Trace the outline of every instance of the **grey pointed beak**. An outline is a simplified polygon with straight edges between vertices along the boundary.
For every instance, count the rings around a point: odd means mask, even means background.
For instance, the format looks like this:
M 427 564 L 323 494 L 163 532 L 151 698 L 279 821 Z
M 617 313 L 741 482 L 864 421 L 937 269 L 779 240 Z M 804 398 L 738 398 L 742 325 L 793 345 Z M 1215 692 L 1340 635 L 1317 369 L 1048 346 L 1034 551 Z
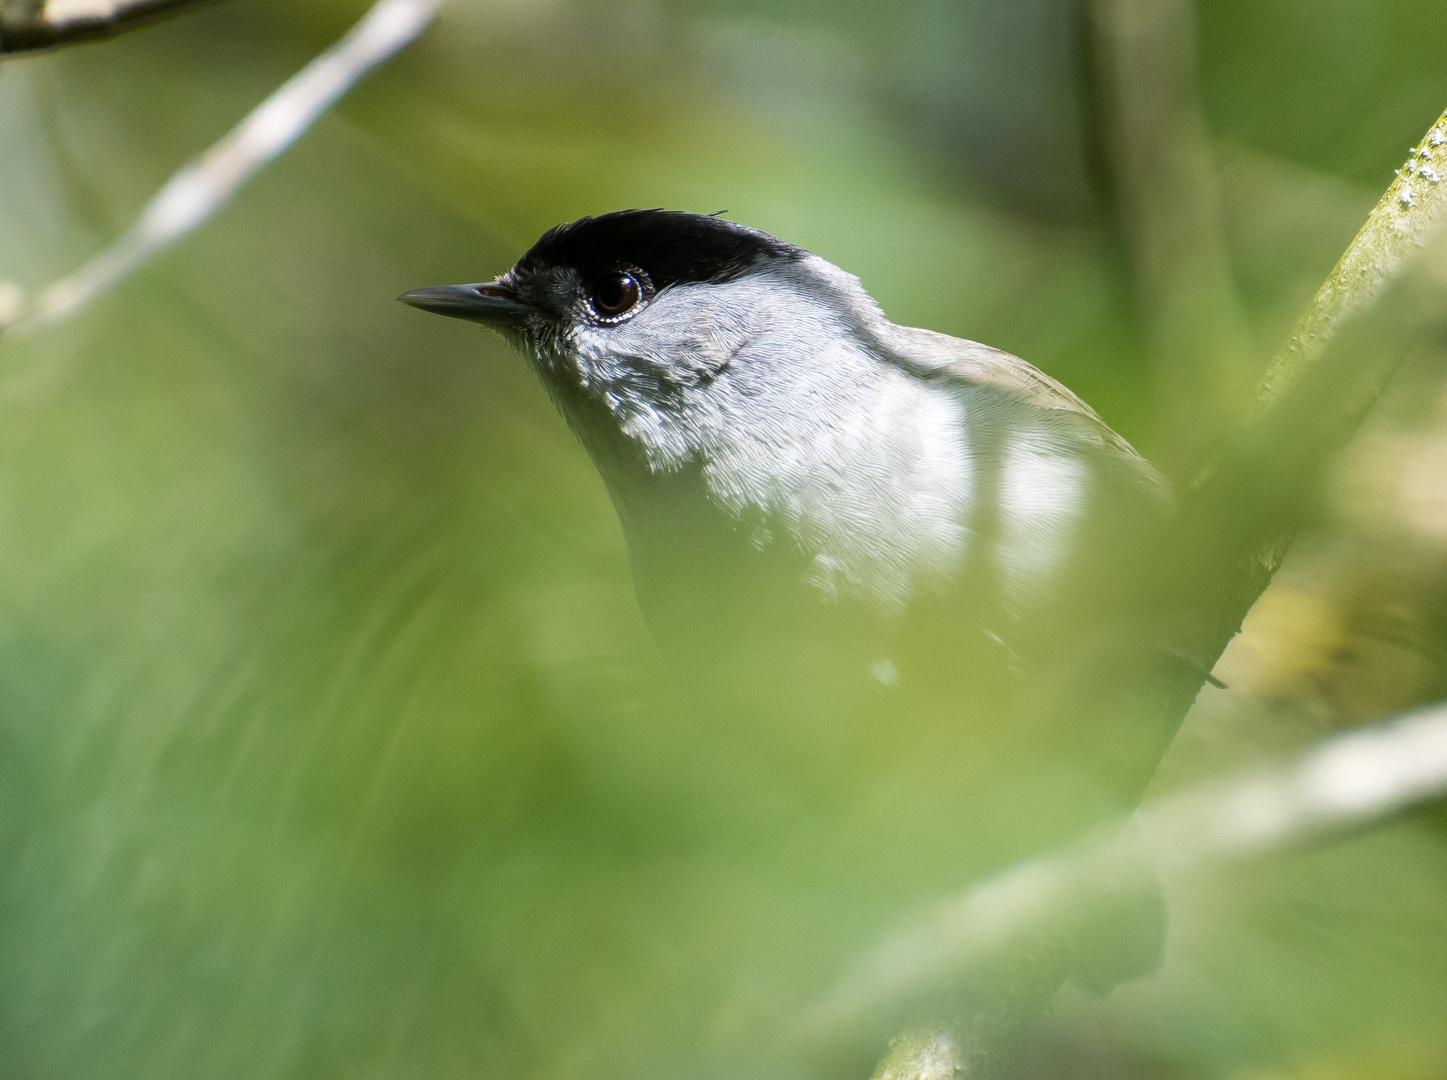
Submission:
M 509 288 L 496 282 L 423 288 L 410 291 L 398 297 L 399 301 L 428 312 L 493 325 L 519 326 L 535 311 L 533 307 L 518 300 Z

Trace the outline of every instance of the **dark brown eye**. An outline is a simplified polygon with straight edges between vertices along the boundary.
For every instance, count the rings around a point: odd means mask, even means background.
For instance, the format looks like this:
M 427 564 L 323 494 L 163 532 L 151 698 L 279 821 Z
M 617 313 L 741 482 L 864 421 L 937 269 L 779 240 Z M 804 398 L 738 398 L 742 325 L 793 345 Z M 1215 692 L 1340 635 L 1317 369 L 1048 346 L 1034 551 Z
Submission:
M 590 299 L 595 312 L 603 318 L 615 318 L 630 310 L 639 303 L 642 293 L 639 283 L 631 274 L 621 272 L 604 276 L 593 283 Z

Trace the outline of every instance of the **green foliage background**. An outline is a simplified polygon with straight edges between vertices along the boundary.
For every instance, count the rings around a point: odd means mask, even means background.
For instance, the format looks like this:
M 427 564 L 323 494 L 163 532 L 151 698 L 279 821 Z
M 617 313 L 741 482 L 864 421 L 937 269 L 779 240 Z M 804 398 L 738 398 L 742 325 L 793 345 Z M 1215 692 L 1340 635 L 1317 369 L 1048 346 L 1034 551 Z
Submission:
M 492 276 L 550 224 L 626 205 L 718 211 L 799 243 L 858 274 L 894 320 L 980 339 L 1018 353 L 1069 383 L 1148 453 L 1168 443 L 1164 403 L 1080 63 L 1080 12 L 1066 0 L 623 4 L 454 0 L 428 37 L 363 86 L 209 225 L 65 326 L 0 345 L 0 1075 L 17 1078 L 778 1076 L 800 1067 L 769 1035 L 821 972 L 790 969 L 764 985 L 740 977 L 769 954 L 817 955 L 775 936 L 800 923 L 802 884 L 750 860 L 758 836 L 802 835 L 838 780 L 771 757 L 735 757 L 669 710 L 603 485 L 523 364 L 495 337 L 393 304 L 402 289 Z M 1431 815 L 1204 881 L 1170 882 L 1174 926 L 1165 970 L 1099 1001 L 1068 991 L 1014 1066 L 1029 1076 L 1447 1076 L 1447 850 Z M 1202 104 L 1215 155 L 1227 249 L 1259 372 L 1413 143 L 1447 104 L 1447 9 L 1437 0 L 1202 0 L 1197 13 Z M 1161 774 L 1164 788 L 1439 694 L 1447 526 L 1378 494 L 1447 427 L 1440 349 L 1428 341 L 1374 420 L 1370 437 L 1226 664 L 1230 693 L 1207 691 Z M 0 276 L 36 289 L 76 267 L 123 228 L 158 185 L 360 15 L 363 3 L 238 0 L 125 38 L 0 66 Z M 852 918 L 844 895 L 816 929 L 821 942 Z

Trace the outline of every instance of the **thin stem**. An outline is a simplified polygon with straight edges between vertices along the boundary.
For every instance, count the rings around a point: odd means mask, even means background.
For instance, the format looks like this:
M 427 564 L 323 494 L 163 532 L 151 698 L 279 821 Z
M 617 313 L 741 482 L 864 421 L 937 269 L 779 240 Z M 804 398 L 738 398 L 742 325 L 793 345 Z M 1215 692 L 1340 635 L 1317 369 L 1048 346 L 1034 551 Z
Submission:
M 372 70 L 415 39 L 436 15 L 442 0 L 380 0 L 346 35 L 270 96 L 215 146 L 176 173 L 149 202 L 136 222 L 115 243 L 75 273 L 48 287 L 4 334 L 16 337 L 66 318 L 119 282 L 168 246 L 196 229 L 225 205 L 247 181 L 290 146 L 330 107 Z
M 187 8 L 197 7 L 210 0 L 51 0 L 44 4 L 0 5 L 0 55 L 35 51 L 111 37 Z
M 1279 399 L 1319 359 L 1343 321 L 1371 305 L 1425 245 L 1442 219 L 1447 202 L 1447 113 L 1443 114 L 1410 155 L 1354 240 L 1298 322 L 1290 339 L 1277 355 L 1260 386 L 1258 397 L 1263 406 Z
M 1098 75 L 1095 79 L 1119 217 L 1130 247 L 1132 268 L 1155 359 L 1158 396 L 1157 431 L 1170 435 L 1154 440 L 1172 459 L 1156 462 L 1170 472 L 1199 459 L 1248 388 L 1250 347 L 1223 237 L 1213 158 L 1197 90 L 1194 16 L 1192 0 L 1090 0 L 1090 9 Z
M 1325 741 L 1289 763 L 1194 788 L 1140 807 L 1131 820 L 1102 828 L 1075 849 L 1022 862 L 947 904 L 933 917 L 887 939 L 805 1015 L 799 1030 L 809 1042 L 850 1033 L 899 1001 L 1005 962 L 1012 954 L 1067 931 L 1095 906 L 1109 903 L 1145 853 L 1153 866 L 1170 873 L 1207 871 L 1331 831 L 1353 829 L 1447 793 L 1447 703 L 1443 703 Z

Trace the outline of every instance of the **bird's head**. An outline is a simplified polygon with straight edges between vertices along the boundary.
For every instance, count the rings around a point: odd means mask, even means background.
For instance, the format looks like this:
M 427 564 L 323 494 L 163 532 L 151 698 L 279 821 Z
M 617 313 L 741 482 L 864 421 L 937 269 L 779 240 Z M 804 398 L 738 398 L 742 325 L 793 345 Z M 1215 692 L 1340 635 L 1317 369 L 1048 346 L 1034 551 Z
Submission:
M 582 219 L 550 230 L 510 269 L 491 282 L 418 289 L 399 299 L 423 310 L 491 325 L 521 347 L 566 415 L 584 427 L 589 411 L 666 457 L 698 449 L 682 445 L 706 418 L 707 399 L 739 388 L 712 390 L 725 374 L 758 390 L 791 377 L 783 369 L 849 334 L 844 323 L 878 311 L 854 278 L 806 251 L 757 230 L 717 217 L 665 210 L 625 210 Z
M 403 302 L 427 311 L 491 325 L 538 358 L 545 376 L 605 390 L 612 365 L 648 368 L 659 380 L 689 382 L 708 375 L 691 351 L 691 339 L 722 329 L 746 316 L 750 303 L 739 304 L 739 291 L 725 287 L 783 269 L 808 257 L 805 251 L 761 232 L 715 216 L 660 210 L 624 210 L 579 220 L 547 231 L 513 267 L 490 282 L 419 289 L 399 297 Z

